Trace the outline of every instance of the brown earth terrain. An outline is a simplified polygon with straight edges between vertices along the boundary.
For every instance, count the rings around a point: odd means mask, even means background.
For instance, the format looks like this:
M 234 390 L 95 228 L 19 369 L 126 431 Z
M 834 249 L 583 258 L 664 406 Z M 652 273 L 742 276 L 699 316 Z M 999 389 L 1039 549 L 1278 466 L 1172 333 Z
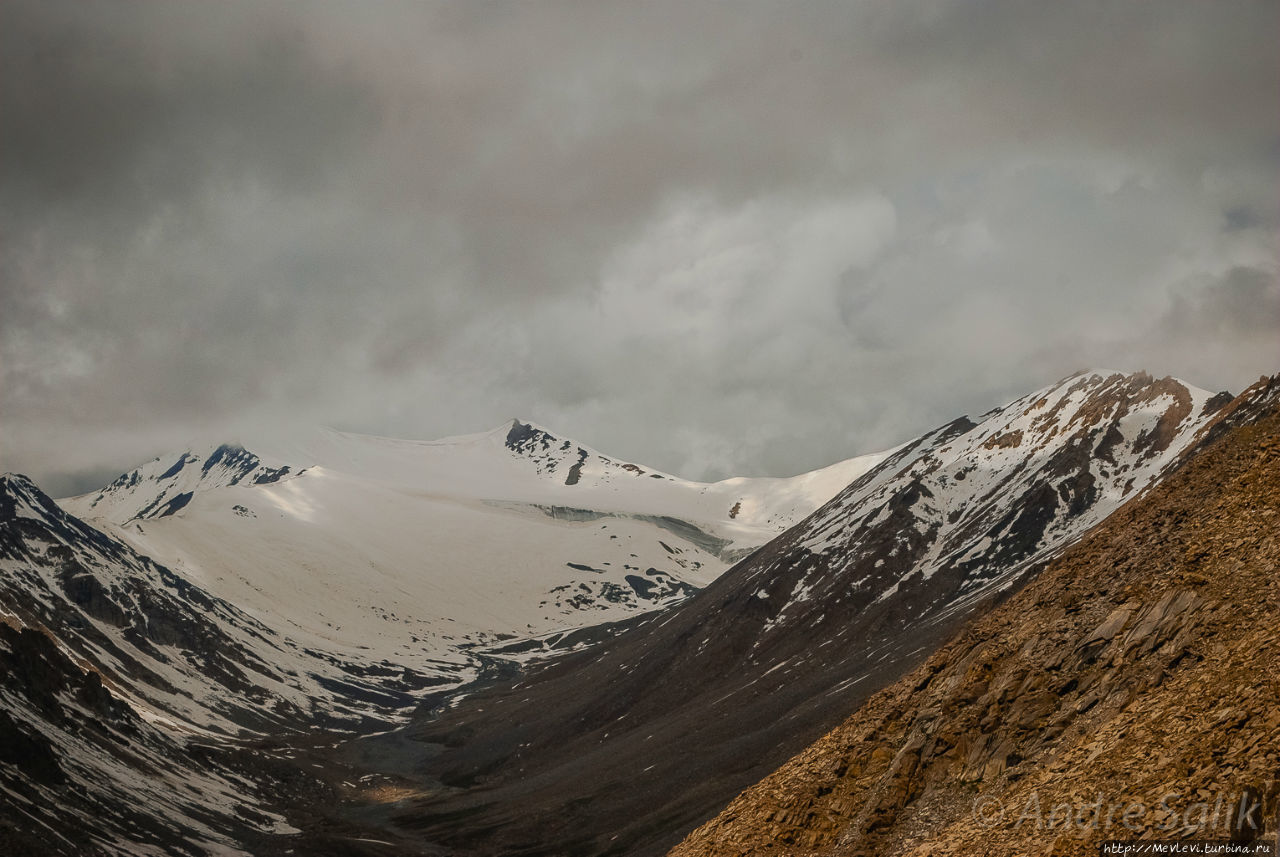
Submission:
M 1126 505 L 1052 563 L 1025 588 L 969 625 L 910 674 L 873 696 L 846 721 L 737 799 L 673 850 L 672 857 L 774 855 L 1095 855 L 1104 840 L 1275 839 L 1280 752 L 1280 377 L 1261 381 L 1223 410 L 1175 472 L 1146 495 Z

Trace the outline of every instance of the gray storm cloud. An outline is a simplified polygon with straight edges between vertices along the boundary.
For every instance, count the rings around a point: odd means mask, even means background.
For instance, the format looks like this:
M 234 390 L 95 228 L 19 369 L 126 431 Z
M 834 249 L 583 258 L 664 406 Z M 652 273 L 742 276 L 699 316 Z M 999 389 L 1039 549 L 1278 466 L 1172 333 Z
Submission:
M 895 443 L 963 412 L 978 412 L 1087 365 L 1172 373 L 1203 387 L 1235 389 L 1280 367 L 1279 210 L 1280 5 L 1273 2 L 1029 3 L 1011 2 L 721 3 L 71 3 L 14 1 L 4 7 L 0 57 L 0 469 L 26 471 L 58 494 L 82 489 L 171 447 L 316 423 L 418 438 L 480 430 L 520 414 L 610 452 L 692 477 L 794 472 Z

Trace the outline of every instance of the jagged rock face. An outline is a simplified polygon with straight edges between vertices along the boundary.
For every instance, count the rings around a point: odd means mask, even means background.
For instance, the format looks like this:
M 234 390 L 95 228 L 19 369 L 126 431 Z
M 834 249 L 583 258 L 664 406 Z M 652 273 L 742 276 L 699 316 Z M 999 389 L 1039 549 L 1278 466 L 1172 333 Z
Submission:
M 203 616 L 218 608 L 234 616 L 234 608 L 216 604 L 196 587 L 131 552 L 129 548 L 66 514 L 24 477 L 0 476 L 0 559 L 6 572 L 0 583 L 0 600 L 7 614 L 26 626 L 43 628 L 83 658 L 110 662 L 105 668 L 125 682 L 132 680 L 161 694 L 176 694 L 175 677 L 156 670 L 157 665 L 170 666 L 176 659 L 167 650 L 186 653 L 186 671 L 203 671 L 230 694 L 243 694 L 254 686 L 244 675 L 245 668 L 272 674 L 267 663 L 232 644 Z
M 936 652 L 926 663 L 873 698 L 840 726 L 737 799 L 671 853 L 677 857 L 721 855 L 967 855 L 979 853 L 1094 855 L 1103 839 L 1263 836 L 1248 823 L 1267 820 L 1273 838 L 1280 767 L 1280 596 L 1275 577 L 1280 551 L 1280 375 L 1241 395 L 1201 436 L 1184 466 L 1054 561 L 1032 583 Z M 1260 812 L 1239 820 L 1240 796 L 1260 801 Z
M 541 474 L 564 474 L 563 484 L 567 486 L 577 485 L 581 478 L 583 469 L 589 459 L 594 459 L 594 469 L 598 478 L 608 478 L 618 472 L 633 476 L 644 476 L 654 479 L 669 479 L 664 474 L 648 471 L 636 464 L 616 461 L 587 449 L 569 440 L 563 440 L 552 435 L 544 429 L 514 419 L 505 439 L 505 447 L 522 458 L 532 462 Z
M 92 497 L 86 496 L 76 512 L 108 519 L 120 524 L 132 521 L 166 517 L 182 510 L 192 499 L 196 492 L 242 484 L 272 484 L 295 474 L 288 465 L 269 466 L 254 454 L 236 445 L 223 444 L 199 454 L 192 451 L 184 452 L 171 462 L 158 458 L 119 477 Z
M 582 659 L 567 658 L 510 689 L 495 689 L 424 725 L 420 737 L 450 743 L 431 768 L 447 782 L 473 789 L 402 812 L 400 822 L 471 853 L 658 854 L 753 780 L 765 774 L 872 692 L 916 664 L 974 611 L 1017 586 L 1026 576 L 1158 477 L 1211 415 L 1210 395 L 1168 379 L 1086 373 L 973 420 L 959 419 L 898 449 L 796 527 L 748 558 L 684 605 L 648 620 Z
M 236 846 L 288 829 L 279 816 L 262 810 L 251 779 L 233 753 L 206 746 L 199 753 L 179 734 L 147 721 L 106 687 L 103 676 L 87 663 L 76 663 L 46 630 L 13 627 L 11 619 L 0 624 L 0 815 L 0 852 L 17 855 L 63 855 L 160 853 L 182 855 L 236 852 Z

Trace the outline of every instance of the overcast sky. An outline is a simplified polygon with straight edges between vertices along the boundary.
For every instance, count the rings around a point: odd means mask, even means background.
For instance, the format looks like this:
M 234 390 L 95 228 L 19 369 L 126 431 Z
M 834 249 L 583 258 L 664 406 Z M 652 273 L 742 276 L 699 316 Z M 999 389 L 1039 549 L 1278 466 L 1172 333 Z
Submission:
M 1279 368 L 1280 2 L 920 2 L 338 3 L 4 2 L 0 23 L 0 469 L 26 472 L 56 495 L 91 488 L 142 460 L 204 440 L 245 438 L 306 424 L 420 439 L 485 430 L 518 415 L 612 454 L 693 478 L 794 473 L 897 443 L 963 413 L 976 414 L 1084 367 L 1142 370 L 1232 392 Z

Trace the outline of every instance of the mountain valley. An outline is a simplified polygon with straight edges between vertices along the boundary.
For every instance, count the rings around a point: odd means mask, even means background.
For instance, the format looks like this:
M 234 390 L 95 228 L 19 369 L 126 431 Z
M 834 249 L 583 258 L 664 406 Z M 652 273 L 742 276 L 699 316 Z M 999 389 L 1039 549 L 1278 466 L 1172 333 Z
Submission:
M 627 855 L 753 853 L 910 853 L 936 821 L 952 854 L 972 853 L 976 833 L 957 810 L 973 793 L 1017 800 L 1034 759 L 1073 759 L 1089 730 L 1114 728 L 1167 687 L 1150 676 L 1190 667 L 1171 639 L 1213 664 L 1186 617 L 1228 615 L 1234 601 L 1202 590 L 1226 561 L 1265 567 L 1270 540 L 1247 542 L 1263 554 L 1213 553 L 1201 584 L 1157 585 L 1137 576 L 1143 563 L 1168 564 L 1155 548 L 1121 563 L 1099 545 L 1159 529 L 1175 503 L 1177 568 L 1193 550 L 1191 531 L 1264 516 L 1270 493 L 1249 493 L 1269 471 L 1277 385 L 1262 383 L 1237 398 L 1142 374 L 1081 372 L 976 418 L 961 417 L 896 447 L 788 479 L 741 478 L 701 484 L 610 457 L 520 419 L 487 433 L 422 443 L 321 431 L 283 443 L 225 444 L 161 456 L 94 492 L 55 503 L 21 475 L 0 479 L 0 734 L 2 738 L 0 841 L 14 853 L 82 854 Z M 1264 618 L 1275 615 L 1260 580 L 1240 578 L 1258 612 L 1231 633 L 1268 652 Z M 1241 681 L 1243 725 L 1256 738 L 1275 688 Z M 1229 748 L 1241 778 L 1260 781 L 1269 757 L 1260 744 L 1256 762 Z M 1069 691 L 1027 677 L 1075 670 Z M 1089 659 L 1050 661 L 1076 636 Z

